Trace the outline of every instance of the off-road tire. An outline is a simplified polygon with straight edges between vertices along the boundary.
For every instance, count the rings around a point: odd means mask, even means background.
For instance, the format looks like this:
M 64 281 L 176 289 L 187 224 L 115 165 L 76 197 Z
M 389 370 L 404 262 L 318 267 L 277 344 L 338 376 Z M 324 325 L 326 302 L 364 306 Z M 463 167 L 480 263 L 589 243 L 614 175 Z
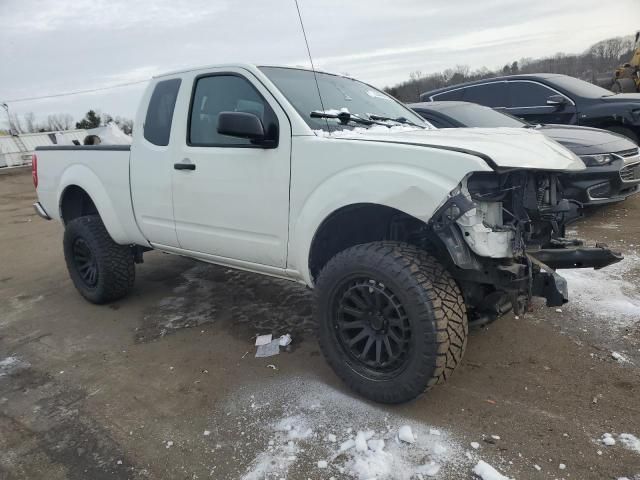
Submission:
M 606 127 L 606 130 L 626 137 L 635 143 L 639 145 L 639 138 L 638 134 L 631 129 L 623 126 L 614 125 L 612 126 Z
M 131 247 L 116 244 L 110 236 L 98 214 L 79 217 L 70 221 L 66 226 L 63 243 L 66 264 L 71 278 L 76 288 L 83 297 L 92 303 L 101 304 L 120 299 L 129 293 L 133 286 L 135 278 L 135 266 L 133 253 Z M 97 272 L 97 278 L 94 285 L 89 285 L 84 279 L 74 259 L 74 246 L 77 242 L 84 242 L 94 258 Z
M 435 385 L 446 381 L 460 362 L 466 347 L 468 328 L 465 302 L 458 284 L 436 259 L 426 252 L 408 244 L 397 242 L 376 242 L 351 247 L 339 253 L 329 261 L 319 274 L 315 288 L 315 314 L 319 330 L 319 343 L 326 360 L 340 378 L 355 391 L 366 398 L 383 403 L 400 403 L 412 400 Z M 335 312 L 337 297 L 350 279 L 358 275 L 368 277 L 390 289 L 401 304 L 411 327 L 411 341 L 407 347 L 408 352 L 405 367 L 391 377 L 380 377 L 373 371 L 363 370 L 340 342 Z

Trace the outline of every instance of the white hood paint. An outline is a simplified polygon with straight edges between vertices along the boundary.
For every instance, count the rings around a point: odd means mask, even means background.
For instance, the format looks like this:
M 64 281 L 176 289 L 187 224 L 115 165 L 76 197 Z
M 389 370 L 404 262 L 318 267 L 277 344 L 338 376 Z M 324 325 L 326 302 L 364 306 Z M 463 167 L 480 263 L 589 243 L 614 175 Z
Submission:
M 586 169 L 583 162 L 573 153 L 558 143 L 539 132 L 532 129 L 512 128 L 471 128 L 439 129 L 391 128 L 374 126 L 368 129 L 360 128 L 332 132 L 331 134 L 315 132 L 323 137 L 330 138 L 397 143 L 405 143 L 467 150 L 488 156 L 499 167 L 578 171 Z

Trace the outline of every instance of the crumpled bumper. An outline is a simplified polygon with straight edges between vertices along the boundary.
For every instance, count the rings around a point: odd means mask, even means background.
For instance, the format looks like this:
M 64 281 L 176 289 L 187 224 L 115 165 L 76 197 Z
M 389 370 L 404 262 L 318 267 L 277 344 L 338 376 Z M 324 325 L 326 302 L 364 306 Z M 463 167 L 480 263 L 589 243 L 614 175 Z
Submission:
M 531 296 L 541 297 L 546 299 L 547 306 L 560 306 L 568 302 L 568 292 L 566 280 L 555 271 L 556 269 L 587 268 L 599 269 L 620 261 L 624 258 L 621 253 L 613 251 L 603 244 L 596 244 L 596 247 L 589 247 L 577 246 L 535 250 L 527 253 L 529 260 L 538 267 L 532 277 L 530 285 L 531 291 Z

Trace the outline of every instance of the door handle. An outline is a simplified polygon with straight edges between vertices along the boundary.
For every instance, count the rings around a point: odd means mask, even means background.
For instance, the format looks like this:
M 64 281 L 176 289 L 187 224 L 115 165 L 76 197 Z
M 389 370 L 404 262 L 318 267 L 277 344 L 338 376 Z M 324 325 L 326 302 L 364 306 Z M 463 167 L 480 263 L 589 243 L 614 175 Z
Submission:
M 174 169 L 179 170 L 194 170 L 196 169 L 196 165 L 192 163 L 175 163 L 174 165 Z

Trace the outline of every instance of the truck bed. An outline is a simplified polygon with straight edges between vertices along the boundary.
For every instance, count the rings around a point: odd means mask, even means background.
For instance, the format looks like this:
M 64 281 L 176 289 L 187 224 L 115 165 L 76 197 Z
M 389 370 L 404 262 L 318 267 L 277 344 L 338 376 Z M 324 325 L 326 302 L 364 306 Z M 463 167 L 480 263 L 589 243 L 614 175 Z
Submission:
M 132 243 L 132 239 L 143 244 L 147 243 L 139 230 L 135 221 L 130 190 L 129 162 L 131 145 L 104 145 L 86 146 L 62 145 L 40 147 L 36 148 L 38 183 L 37 189 L 41 205 L 52 219 L 60 219 L 60 200 L 68 186 L 73 185 L 91 193 L 91 197 L 109 233 L 117 243 Z

